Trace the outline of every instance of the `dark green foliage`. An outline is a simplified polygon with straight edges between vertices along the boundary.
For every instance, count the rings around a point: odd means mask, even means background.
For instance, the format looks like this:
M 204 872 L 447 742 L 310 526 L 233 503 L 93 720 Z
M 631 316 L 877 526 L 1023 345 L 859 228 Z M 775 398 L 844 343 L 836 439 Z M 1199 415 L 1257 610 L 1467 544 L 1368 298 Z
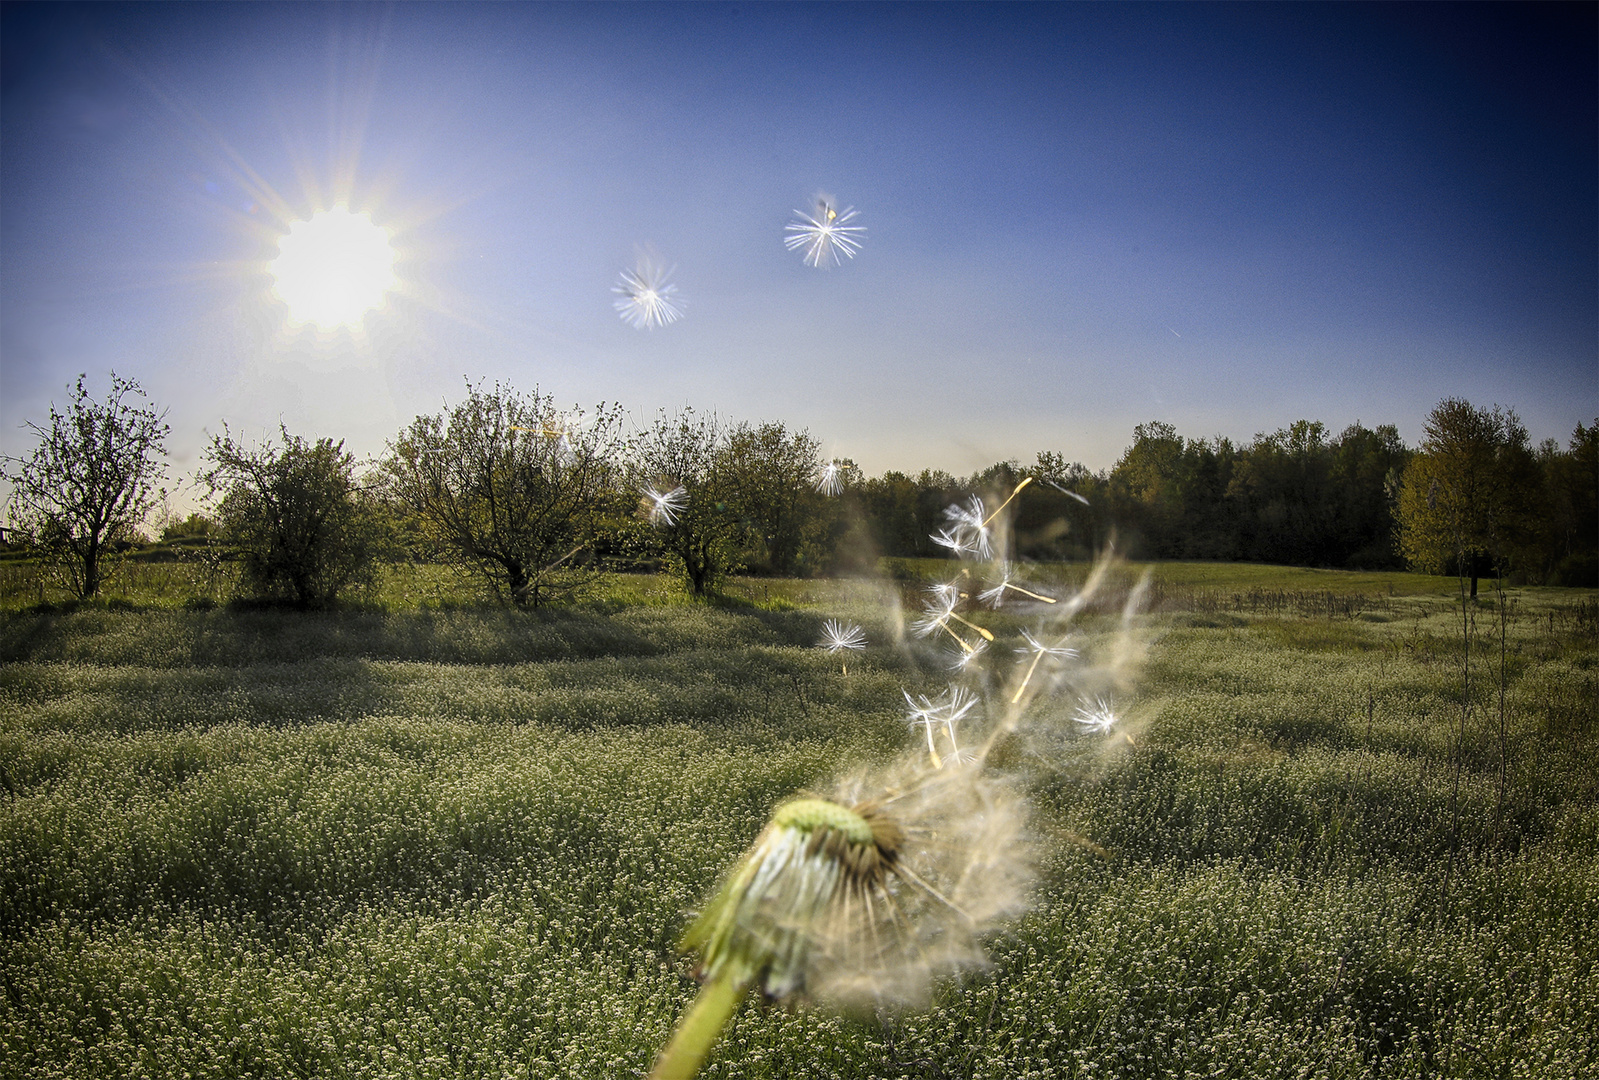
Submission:
M 258 598 L 310 607 L 332 604 L 344 588 L 369 580 L 384 543 L 381 513 L 372 498 L 355 479 L 355 459 L 329 437 L 311 443 L 284 430 L 281 445 L 244 446 L 225 433 L 213 438 L 208 454 L 209 468 L 201 475 L 218 501 L 216 514 L 226 538 L 241 554 L 243 586 Z

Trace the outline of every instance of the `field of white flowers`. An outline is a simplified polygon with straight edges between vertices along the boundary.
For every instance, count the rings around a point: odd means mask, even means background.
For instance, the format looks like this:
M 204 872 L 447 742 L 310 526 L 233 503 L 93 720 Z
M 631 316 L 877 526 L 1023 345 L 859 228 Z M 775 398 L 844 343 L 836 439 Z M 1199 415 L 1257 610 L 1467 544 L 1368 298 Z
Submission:
M 0 1075 L 22 1077 L 640 1077 L 696 989 L 676 943 L 689 918 L 782 800 L 907 746 L 904 694 L 937 693 L 950 676 L 898 647 L 889 585 L 737 582 L 738 603 L 666 604 L 646 578 L 582 608 L 528 612 L 395 601 L 322 614 L 136 603 L 68 609 L 12 606 L 0 622 Z M 992 964 L 940 989 L 930 1010 L 845 1016 L 745 1002 L 702 1074 L 725 1078 L 1056 1077 L 1596 1077 L 1599 1065 L 1599 633 L 1591 591 L 1510 590 L 1502 653 L 1492 592 L 1471 606 L 1470 708 L 1462 720 L 1462 603 L 1405 575 L 1368 575 L 1336 589 L 1257 571 L 1172 570 L 1159 577 L 1131 738 L 1027 740 L 999 750 L 1025 781 L 1039 874 L 1029 914 L 987 944 Z M 861 622 L 871 643 L 847 665 L 815 646 L 830 616 Z M 998 650 L 1017 646 L 1022 620 L 992 620 Z

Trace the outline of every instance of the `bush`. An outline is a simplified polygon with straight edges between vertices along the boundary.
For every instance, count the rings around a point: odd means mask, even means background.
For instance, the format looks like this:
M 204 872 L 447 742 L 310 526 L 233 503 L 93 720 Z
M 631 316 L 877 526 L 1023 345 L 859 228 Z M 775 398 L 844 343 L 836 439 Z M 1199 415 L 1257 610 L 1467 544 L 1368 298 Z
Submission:
M 346 587 L 369 581 L 382 545 L 383 524 L 379 508 L 356 481 L 354 457 L 328 437 L 311 443 L 282 429 L 282 446 L 242 447 L 227 432 L 213 439 L 207 455 L 212 467 L 201 475 L 214 496 L 222 494 L 216 511 L 224 535 L 242 554 L 242 584 L 259 598 L 307 607 L 328 606 Z

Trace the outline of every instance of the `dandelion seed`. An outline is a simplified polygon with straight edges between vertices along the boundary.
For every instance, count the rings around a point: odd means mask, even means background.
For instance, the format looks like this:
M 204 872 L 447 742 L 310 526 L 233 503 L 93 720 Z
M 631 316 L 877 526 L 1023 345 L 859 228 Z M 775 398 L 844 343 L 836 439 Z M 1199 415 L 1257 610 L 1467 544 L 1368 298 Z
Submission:
M 919 727 L 923 730 L 926 738 L 928 754 L 934 768 L 942 768 L 942 761 L 938 753 L 933 734 L 935 729 L 939 725 L 938 708 L 923 695 L 913 700 L 908 692 L 901 690 L 910 710 L 905 722 L 914 730 Z
M 965 506 L 954 504 L 946 508 L 944 515 L 951 525 L 930 537 L 937 543 L 950 549 L 959 557 L 970 555 L 984 560 L 992 555 L 990 531 L 984 519 L 985 506 L 980 496 L 972 495 Z
M 838 213 L 830 200 L 825 197 L 818 199 L 815 217 L 796 210 L 795 214 L 800 220 L 787 225 L 785 231 L 792 234 L 784 238 L 785 247 L 791 251 L 804 251 L 803 261 L 807 266 L 820 267 L 830 258 L 834 266 L 841 265 L 839 254 L 852 259 L 861 246 L 858 237 L 866 231 L 864 227 L 847 224 L 859 213 L 852 208 L 847 208 L 842 215 Z
M 985 519 L 981 523 L 982 527 L 987 527 L 998 514 L 1004 510 L 1019 494 L 1025 488 L 1034 481 L 1032 477 L 1027 477 L 1020 481 L 1003 503 Z
M 977 698 L 962 688 L 952 686 L 934 702 L 922 694 L 913 700 L 908 692 L 902 691 L 910 711 L 905 721 L 913 730 L 919 727 L 924 730 L 929 758 L 935 769 L 942 769 L 946 760 L 940 754 L 933 735 L 936 730 L 943 728 L 951 753 L 960 752 L 957 730 L 960 721 L 976 706 Z
M 864 631 L 859 625 L 851 624 L 847 626 L 830 618 L 824 624 L 824 637 L 821 643 L 830 653 L 836 653 L 842 650 L 857 650 L 864 649 L 866 642 Z
M 1024 629 L 1022 636 L 1027 645 L 1023 648 L 1015 651 L 1032 654 L 1032 658 L 1020 684 L 1011 699 L 1012 704 L 1019 702 L 1038 666 L 1045 656 L 1051 656 L 1060 659 L 1072 659 L 1079 655 L 1075 648 L 1060 646 L 1046 646 Z
M 988 646 L 988 641 L 980 640 L 968 649 L 961 651 L 946 653 L 946 661 L 951 670 L 959 672 L 969 670 L 977 666 L 977 663 L 987 650 Z
M 1009 564 L 1001 561 L 1000 568 L 1002 579 L 997 585 L 978 594 L 979 600 L 996 608 L 1002 606 L 1005 592 L 1009 590 L 1043 603 L 1053 604 L 1057 602 L 1054 598 L 1039 594 L 1017 585 L 1011 581 Z
M 612 304 L 623 320 L 638 329 L 652 329 L 675 322 L 682 314 L 681 307 L 683 300 L 676 296 L 677 287 L 669 282 L 671 270 L 662 271 L 653 261 L 642 257 L 634 270 L 621 272 L 619 284 L 611 289 L 621 297 Z
M 830 618 L 824 624 L 824 636 L 819 645 L 824 648 L 831 654 L 837 654 L 841 652 L 863 650 L 866 645 L 866 635 L 859 625 L 851 624 L 847 626 Z M 847 675 L 847 660 L 842 663 L 842 673 Z
M 953 610 L 964 595 L 953 583 L 940 583 L 929 588 L 930 597 L 923 615 L 912 622 L 912 631 L 919 637 L 926 637 L 941 629 L 957 642 L 964 652 L 971 653 L 976 649 L 950 626 L 950 620 L 956 621 L 969 628 L 986 641 L 993 641 L 992 632 L 964 618 Z
M 1053 481 L 1046 481 L 1052 487 L 1064 494 L 1084 505 L 1091 505 L 1088 499 L 1075 491 L 1072 491 Z
M 1097 697 L 1091 702 L 1085 701 L 1078 708 L 1072 718 L 1087 731 L 1097 733 L 1109 732 L 1120 719 L 1105 697 Z
M 677 515 L 687 503 L 687 491 L 683 486 L 679 486 L 663 494 L 652 488 L 647 488 L 642 491 L 643 500 L 648 508 L 648 518 L 651 524 L 664 524 L 668 526 L 675 524 Z
M 843 486 L 839 464 L 835 461 L 828 461 L 823 466 L 816 488 L 819 493 L 830 496 L 838 495 L 842 490 Z

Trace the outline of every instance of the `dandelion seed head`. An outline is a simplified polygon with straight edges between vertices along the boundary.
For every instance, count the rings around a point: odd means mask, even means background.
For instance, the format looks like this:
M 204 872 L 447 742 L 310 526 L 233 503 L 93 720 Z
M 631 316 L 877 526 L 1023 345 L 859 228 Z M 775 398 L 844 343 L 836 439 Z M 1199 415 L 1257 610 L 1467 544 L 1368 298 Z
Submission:
M 662 270 L 651 259 L 641 258 L 635 269 L 621 271 L 619 283 L 611 290 L 620 297 L 612 303 L 622 320 L 639 329 L 652 329 L 674 322 L 682 316 L 683 299 L 677 296 L 677 287 L 669 282 L 672 270 Z
M 815 216 L 795 210 L 797 220 L 786 225 L 785 247 L 791 251 L 803 251 L 803 262 L 816 268 L 829 264 L 835 266 L 841 265 L 840 255 L 852 259 L 861 246 L 860 238 L 866 231 L 864 227 L 847 224 L 859 214 L 852 207 L 839 214 L 830 199 L 824 196 L 817 200 Z
M 1032 868 L 1024 839 L 1024 805 L 1008 788 L 968 768 L 933 773 L 916 763 L 902 761 L 885 772 L 854 776 L 824 798 L 806 797 L 783 804 L 686 935 L 684 945 L 701 952 L 697 973 L 706 983 L 725 976 L 752 983 L 769 998 L 786 999 L 802 993 L 846 1005 L 920 1005 L 938 976 L 982 962 L 982 936 L 1019 913 Z

